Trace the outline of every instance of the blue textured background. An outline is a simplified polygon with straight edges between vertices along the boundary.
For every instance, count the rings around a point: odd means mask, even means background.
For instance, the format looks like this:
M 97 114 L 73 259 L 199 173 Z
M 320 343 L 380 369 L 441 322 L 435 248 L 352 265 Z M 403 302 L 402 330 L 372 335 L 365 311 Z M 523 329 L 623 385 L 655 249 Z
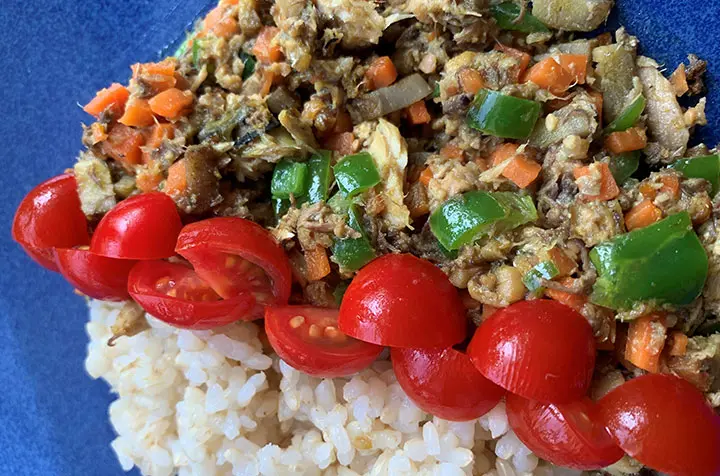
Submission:
M 86 342 L 84 326 L 87 317 L 84 303 L 59 276 L 34 265 L 10 239 L 10 224 L 16 205 L 34 185 L 70 166 L 80 147 L 81 123 L 89 119 L 76 104 L 87 102 L 98 89 L 114 81 L 126 82 L 131 62 L 152 60 L 160 56 L 167 45 L 176 41 L 207 6 L 207 0 L 35 0 L 0 0 L 0 43 L 3 47 L 0 62 L 0 155 L 5 172 L 0 177 L 0 261 L 5 265 L 0 276 L 0 474 L 109 476 L 123 474 L 108 444 L 115 437 L 107 420 L 107 408 L 112 399 L 104 383 L 90 380 L 83 370 Z M 720 76 L 720 43 L 714 25 L 720 24 L 720 2 L 714 0 L 675 2 L 651 0 L 620 0 L 611 27 L 619 20 L 641 39 L 642 50 L 672 68 L 691 51 L 710 61 L 710 77 Z M 711 81 L 708 113 L 712 123 L 701 130 L 700 137 L 714 144 L 718 139 L 720 93 Z

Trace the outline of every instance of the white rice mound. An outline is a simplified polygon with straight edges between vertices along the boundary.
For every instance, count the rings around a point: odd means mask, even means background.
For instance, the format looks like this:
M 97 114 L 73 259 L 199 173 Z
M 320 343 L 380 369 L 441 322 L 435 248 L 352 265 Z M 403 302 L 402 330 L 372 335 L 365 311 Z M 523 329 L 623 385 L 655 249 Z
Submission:
M 581 474 L 542 463 L 523 445 L 509 428 L 503 402 L 486 415 L 474 421 L 458 423 L 435 418 L 419 409 L 400 388 L 388 360 L 378 360 L 371 368 L 349 378 L 314 379 L 290 367 L 273 354 L 265 355 L 256 323 L 237 323 L 212 331 L 179 330 L 149 317 L 151 328 L 132 337 L 120 337 L 113 348 L 106 345 L 121 305 L 97 301 L 90 302 L 89 343 L 85 369 L 94 378 L 103 378 L 118 397 L 109 407 L 109 418 L 118 436 L 111 444 L 124 471 L 136 466 L 146 475 L 254 475 L 393 476 L 408 475 L 457 476 L 574 475 Z

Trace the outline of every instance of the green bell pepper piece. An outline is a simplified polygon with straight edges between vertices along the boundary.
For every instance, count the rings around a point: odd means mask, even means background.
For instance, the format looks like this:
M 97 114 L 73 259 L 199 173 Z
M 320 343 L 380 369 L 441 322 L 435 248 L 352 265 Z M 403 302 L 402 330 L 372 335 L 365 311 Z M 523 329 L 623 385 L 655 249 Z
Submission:
M 201 52 L 202 54 L 203 43 L 203 39 L 195 38 L 192 45 L 192 63 L 195 69 L 199 69 L 199 62 Z
M 244 52 L 239 52 L 239 58 L 243 61 L 244 67 L 243 72 L 241 77 L 243 81 L 247 80 L 254 73 L 256 64 L 256 59 L 254 56 Z
M 630 310 L 635 303 L 653 300 L 659 303 L 686 305 L 693 301 L 702 291 L 708 272 L 708 258 L 702 245 L 695 233 L 688 212 L 682 212 L 666 218 L 652 225 L 616 237 L 595 247 L 590 253 L 590 258 L 599 274 L 591 295 L 591 301 L 596 304 L 618 310 Z
M 321 150 L 311 156 L 308 162 L 309 181 L 307 194 L 308 200 L 312 203 L 328 200 L 329 191 L 331 179 L 331 151 Z
M 307 187 L 308 164 L 299 162 L 288 159 L 283 159 L 276 164 L 271 181 L 271 193 L 273 197 L 288 199 L 292 195 L 295 197 L 300 197 L 305 195 Z
M 481 191 L 472 191 L 453 197 L 444 203 L 430 216 L 430 228 L 442 246 L 449 251 L 456 250 L 465 245 L 494 230 L 499 231 L 513 228 L 533 220 L 537 217 L 536 209 L 530 197 L 508 192 L 500 192 L 492 193 Z
M 523 282 L 528 290 L 537 295 L 541 294 L 544 289 L 542 285 L 543 280 L 550 280 L 557 276 L 559 273 L 558 269 L 552 261 L 544 261 L 535 266 L 523 276 Z
M 192 35 L 186 33 L 186 36 L 184 40 L 178 47 L 172 56 L 178 58 L 185 54 L 186 50 L 187 51 L 190 40 L 192 37 Z
M 511 1 L 507 1 L 497 5 L 491 6 L 490 10 L 499 27 L 505 30 L 513 30 L 525 33 L 550 32 L 547 26 L 534 16 L 527 10 L 520 21 L 515 21 L 520 15 L 521 11 L 520 6 L 516 3 Z
M 360 213 L 356 205 L 351 205 L 348 210 L 348 225 L 355 230 L 361 233 L 362 236 L 358 238 L 348 238 L 335 241 L 332 250 L 334 259 L 344 270 L 354 271 L 361 268 L 375 258 L 376 254 L 361 224 Z
M 626 182 L 639 167 L 641 152 L 639 151 L 634 151 L 612 157 L 609 166 L 611 172 L 617 184 L 621 185 Z
M 436 98 L 440 97 L 440 93 L 441 94 L 439 82 L 436 82 L 433 89 L 433 94 L 432 92 L 431 98 Z
M 623 109 L 619 116 L 606 127 L 604 132 L 608 134 L 614 132 L 624 131 L 632 127 L 640 117 L 645 109 L 646 101 L 645 97 L 641 94 L 635 98 L 632 102 Z
M 670 167 L 682 172 L 687 178 L 702 178 L 708 181 L 712 186 L 711 194 L 714 196 L 717 192 L 720 185 L 720 155 L 715 155 L 701 156 L 690 158 L 680 159 L 673 163 Z
M 525 139 L 530 136 L 539 117 L 541 109 L 540 103 L 533 101 L 506 95 L 494 91 L 483 89 L 476 96 L 467 114 L 467 121 L 469 126 L 486 134 L 504 138 L 519 139 Z
M 291 204 L 288 199 L 273 198 L 272 203 L 274 214 L 277 221 L 284 216 L 290 208 Z
M 372 188 L 380 182 L 380 177 L 371 155 L 365 151 L 357 154 L 347 156 L 340 160 L 333 168 L 336 181 L 341 192 L 347 197 L 351 197 Z

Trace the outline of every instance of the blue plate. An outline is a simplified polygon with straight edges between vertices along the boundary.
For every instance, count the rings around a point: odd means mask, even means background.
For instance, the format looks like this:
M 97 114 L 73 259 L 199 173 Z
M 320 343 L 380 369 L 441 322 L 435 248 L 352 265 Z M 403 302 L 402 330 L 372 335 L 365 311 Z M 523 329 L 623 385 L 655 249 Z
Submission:
M 10 239 L 10 224 L 16 205 L 33 186 L 71 165 L 80 147 L 81 122 L 89 120 L 77 105 L 87 102 L 95 91 L 113 82 L 125 82 L 129 75 L 128 66 L 134 62 L 153 60 L 169 52 L 167 46 L 176 42 L 197 16 L 209 8 L 207 0 L 139 0 L 107 1 L 45 0 L 41 2 L 2 0 L 0 15 L 0 42 L 3 46 L 0 133 L 3 140 L 0 156 L 6 169 L 0 178 L 2 192 L 0 257 L 4 267 L 0 275 L 0 466 L 1 474 L 110 476 L 123 474 L 108 444 L 115 437 L 107 419 L 107 407 L 113 399 L 104 383 L 92 380 L 84 373 L 86 307 L 62 278 L 33 264 Z M 700 130 L 698 137 L 714 146 L 718 138 L 720 91 L 714 87 L 720 71 L 720 43 L 711 40 L 717 36 L 712 26 L 720 24 L 720 8 L 715 0 L 672 2 L 620 0 L 610 26 L 624 23 L 632 34 L 639 35 L 643 52 L 673 68 L 691 52 L 710 60 L 708 113 L 711 123 Z

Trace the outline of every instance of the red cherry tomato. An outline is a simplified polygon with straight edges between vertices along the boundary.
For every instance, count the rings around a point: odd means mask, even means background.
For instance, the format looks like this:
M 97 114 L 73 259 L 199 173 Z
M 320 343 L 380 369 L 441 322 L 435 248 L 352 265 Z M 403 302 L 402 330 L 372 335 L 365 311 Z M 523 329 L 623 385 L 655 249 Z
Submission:
M 511 392 L 528 398 L 546 403 L 563 403 L 575 400 L 585 395 L 589 387 L 593 372 L 596 352 L 592 329 L 587 321 L 573 309 L 557 302 L 548 300 L 520 301 L 494 313 L 481 324 L 474 335 L 468 348 L 468 354 L 479 371 L 490 380 Z
M 192 329 L 211 329 L 245 318 L 248 312 L 255 304 L 254 298 L 247 293 L 231 299 L 223 299 L 188 266 L 157 260 L 155 261 L 140 261 L 131 269 L 128 281 L 128 292 L 142 308 L 153 316 L 173 326 Z
M 184 226 L 177 240 L 176 252 L 191 262 L 197 273 L 204 280 L 223 298 L 231 298 L 247 292 L 254 296 L 258 304 L 253 312 L 255 318 L 262 318 L 265 304 L 285 304 L 289 299 L 292 281 L 291 268 L 287 257 L 283 249 L 266 229 L 251 221 L 235 217 L 211 218 Z
M 600 421 L 594 404 L 589 398 L 585 397 L 570 403 L 560 404 L 546 404 L 526 399 L 516 395 L 508 394 L 506 401 L 509 423 L 520 440 L 539 457 L 559 466 L 583 470 L 599 469 L 611 465 L 624 456 L 624 452 L 617 446 Z
M 483 377 L 474 367 L 468 356 L 452 348 L 438 349 L 409 349 L 393 348 L 391 352 L 392 364 L 399 384 L 408 395 L 421 409 L 440 418 L 453 421 L 466 421 L 480 417 L 496 406 L 505 393 L 503 389 Z
M 127 289 L 128 276 L 136 261 L 131 260 L 122 260 L 100 256 L 88 250 L 68 248 L 68 249 L 55 249 L 56 259 L 59 270 L 69 283 L 85 295 L 97 299 L 115 301 L 122 301 L 130 298 Z
M 366 342 L 393 347 L 418 348 L 449 347 L 463 340 L 466 334 L 466 320 L 464 307 L 456 289 L 441 270 L 429 262 L 408 254 L 388 254 L 373 261 L 360 270 L 347 289 L 340 308 L 339 325 L 341 330 L 351 336 Z
M 90 242 L 86 219 L 82 211 L 78 194 L 76 181 L 73 175 L 63 174 L 47 180 L 30 191 L 21 202 L 15 214 L 12 229 L 13 239 L 22 245 L 27 254 L 47 269 L 58 271 L 53 252 L 53 247 L 68 248 L 75 246 L 86 245 Z
M 278 356 L 291 366 L 307 374 L 324 378 L 332 378 L 350 375 L 364 369 L 374 362 L 382 351 L 383 347 L 363 342 L 347 336 L 337 328 L 338 310 L 304 306 L 267 306 L 265 317 L 265 329 L 270 343 Z
M 92 237 L 90 249 L 95 253 L 106 257 L 123 259 L 146 260 L 166 258 L 173 256 L 177 237 L 182 227 L 181 220 L 174 201 L 164 193 L 147 193 L 134 196 L 122 201 L 107 213 L 100 221 Z
M 706 402 L 703 394 L 685 380 L 674 376 L 659 374 L 647 374 L 629 381 L 614 389 L 598 401 L 599 412 L 610 433 L 623 450 L 644 464 L 663 473 L 686 476 L 720 475 L 720 418 Z

